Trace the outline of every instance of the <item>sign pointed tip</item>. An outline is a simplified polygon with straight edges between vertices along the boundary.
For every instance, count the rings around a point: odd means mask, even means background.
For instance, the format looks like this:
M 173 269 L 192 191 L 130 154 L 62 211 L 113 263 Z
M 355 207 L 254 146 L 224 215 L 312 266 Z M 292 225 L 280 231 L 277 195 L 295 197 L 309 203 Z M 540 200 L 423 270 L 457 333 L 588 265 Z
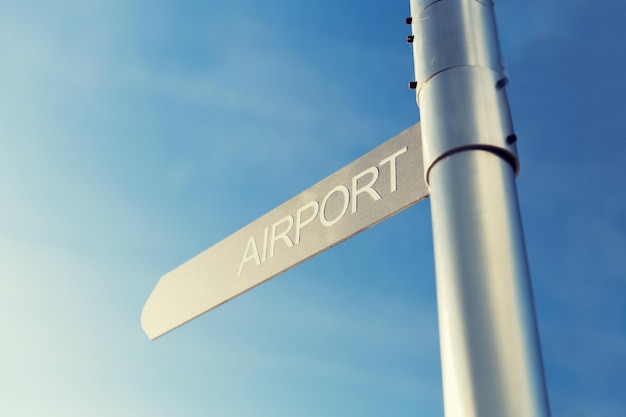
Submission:
M 151 326 L 145 324 L 142 315 L 141 326 L 145 334 L 150 341 L 153 341 L 157 339 L 166 333 L 168 332 L 166 331 L 160 331 L 156 330 Z
M 142 312 L 140 323 L 141 321 L 141 327 L 144 332 L 148 338 L 148 339 L 152 341 L 153 340 L 156 338 L 150 330 L 149 326 L 147 326 L 145 320 L 144 315 Z
M 183 318 L 176 316 L 172 310 L 167 308 L 162 301 L 159 296 L 155 297 L 155 292 L 157 292 L 158 284 L 157 286 L 146 302 L 143 308 L 140 319 L 141 327 L 148 338 L 153 341 L 168 333 L 186 323 L 197 316 L 199 314 L 184 314 Z
M 163 333 L 156 330 L 155 331 L 154 320 L 150 320 L 150 297 L 145 304 L 142 310 L 140 321 L 142 328 L 147 337 L 152 341 L 160 337 Z

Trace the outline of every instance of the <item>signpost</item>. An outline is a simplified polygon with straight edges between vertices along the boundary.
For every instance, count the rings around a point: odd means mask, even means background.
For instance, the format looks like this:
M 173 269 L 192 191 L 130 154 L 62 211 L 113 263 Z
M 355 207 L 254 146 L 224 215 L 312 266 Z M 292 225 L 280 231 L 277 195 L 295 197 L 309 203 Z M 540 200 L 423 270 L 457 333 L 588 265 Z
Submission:
M 420 126 L 416 124 L 225 239 L 162 277 L 144 306 L 141 322 L 144 330 L 150 339 L 154 339 L 246 291 L 424 199 L 428 196 L 423 170 Z
M 543 417 L 549 414 L 530 283 L 530 279 L 516 191 L 515 176 L 519 168 L 513 128 L 505 88 L 507 83 L 499 50 L 492 0 L 411 0 L 411 21 L 417 93 L 424 144 L 424 164 L 430 193 L 437 286 L 437 297 L 445 413 L 447 417 Z
M 549 417 L 549 413 L 515 181 L 519 166 L 512 123 L 505 89 L 507 82 L 501 63 L 492 0 L 410 0 L 412 34 L 406 39 L 413 44 L 416 80 L 410 84 L 416 91 L 422 118 L 420 122 L 161 278 L 142 311 L 142 326 L 151 340 L 159 336 L 423 199 L 430 194 L 434 241 L 445 415 L 449 417 Z

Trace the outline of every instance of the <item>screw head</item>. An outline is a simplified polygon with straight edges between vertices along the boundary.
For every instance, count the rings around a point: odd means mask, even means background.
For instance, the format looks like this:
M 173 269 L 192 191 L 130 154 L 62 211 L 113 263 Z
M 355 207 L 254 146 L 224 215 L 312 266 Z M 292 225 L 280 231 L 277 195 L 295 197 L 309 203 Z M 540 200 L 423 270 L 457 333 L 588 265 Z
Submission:
M 506 77 L 502 77 L 504 78 L 499 79 L 496 84 L 496 89 L 500 90 L 507 86 L 509 82 L 509 79 Z

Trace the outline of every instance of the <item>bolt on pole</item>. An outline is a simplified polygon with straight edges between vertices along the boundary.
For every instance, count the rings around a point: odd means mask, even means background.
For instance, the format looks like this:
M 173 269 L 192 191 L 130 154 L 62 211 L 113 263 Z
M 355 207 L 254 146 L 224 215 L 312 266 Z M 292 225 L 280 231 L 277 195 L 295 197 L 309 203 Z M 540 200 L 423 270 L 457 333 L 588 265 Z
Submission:
M 411 0 L 411 42 L 413 46 L 416 78 L 411 87 L 416 89 L 422 131 L 426 182 L 430 188 L 443 384 L 445 417 L 548 417 L 549 411 L 527 259 L 515 181 L 519 166 L 512 123 L 505 89 L 507 82 L 501 62 L 492 0 Z

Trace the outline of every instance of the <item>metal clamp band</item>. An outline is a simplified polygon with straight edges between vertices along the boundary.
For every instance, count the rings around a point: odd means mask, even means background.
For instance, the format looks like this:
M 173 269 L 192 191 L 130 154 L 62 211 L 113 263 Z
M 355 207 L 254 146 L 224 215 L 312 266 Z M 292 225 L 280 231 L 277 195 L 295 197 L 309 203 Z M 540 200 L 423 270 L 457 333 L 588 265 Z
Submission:
M 424 161 L 426 180 L 429 184 L 429 172 L 434 163 L 451 154 L 471 149 L 481 149 L 497 153 L 509 161 L 517 174 L 519 166 L 511 117 L 505 90 L 506 82 L 500 56 L 492 0 L 411 0 L 415 76 L 417 83 L 416 96 L 420 111 L 424 145 Z

